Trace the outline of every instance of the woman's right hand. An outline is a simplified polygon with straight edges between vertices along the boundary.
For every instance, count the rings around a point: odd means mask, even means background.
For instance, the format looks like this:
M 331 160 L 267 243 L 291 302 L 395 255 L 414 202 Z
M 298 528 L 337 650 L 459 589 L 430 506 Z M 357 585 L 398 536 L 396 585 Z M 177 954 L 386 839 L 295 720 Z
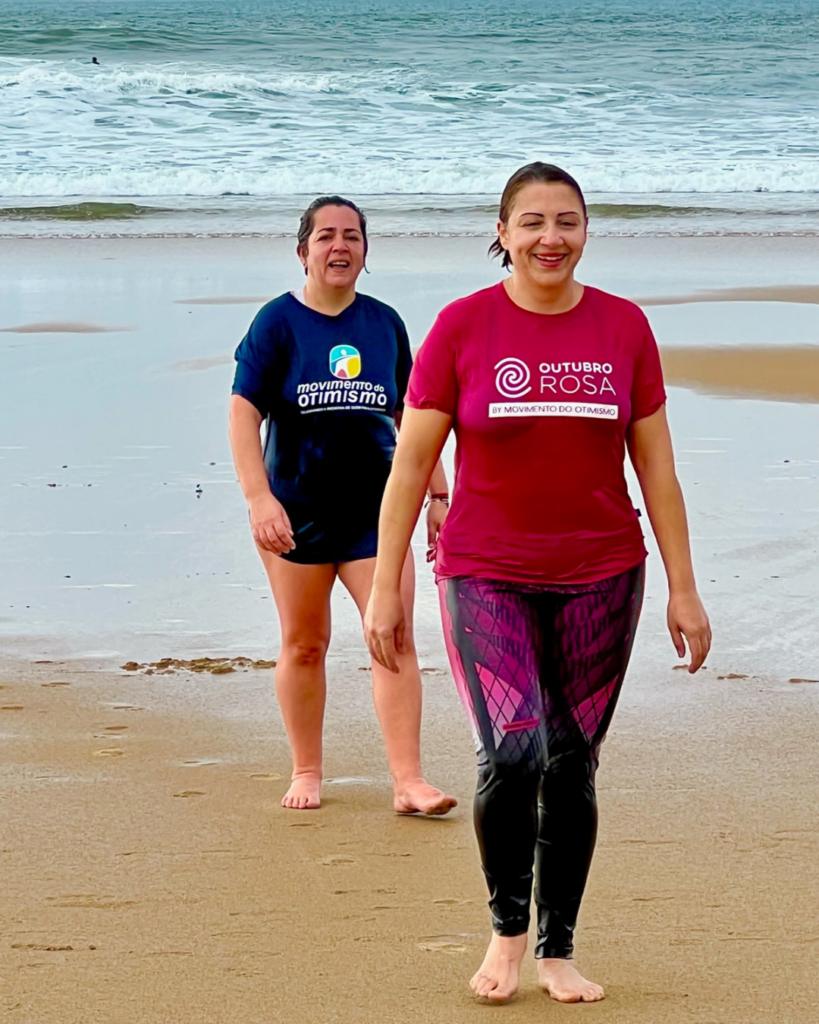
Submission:
M 375 661 L 395 674 L 399 671 L 397 655 L 404 653 L 404 643 L 406 623 L 403 603 L 399 591 L 381 592 L 374 587 L 370 596 L 364 618 L 364 631 L 365 639 L 371 655 Z
M 249 516 L 252 534 L 255 542 L 262 549 L 279 555 L 295 549 L 292 526 L 284 508 L 270 491 L 265 495 L 248 501 Z

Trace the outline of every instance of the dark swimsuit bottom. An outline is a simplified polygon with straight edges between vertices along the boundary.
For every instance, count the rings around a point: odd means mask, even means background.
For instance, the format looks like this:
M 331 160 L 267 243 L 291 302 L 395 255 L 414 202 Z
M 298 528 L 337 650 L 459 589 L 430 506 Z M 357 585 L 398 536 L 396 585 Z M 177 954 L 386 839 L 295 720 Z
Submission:
M 331 507 L 334 503 L 327 501 L 321 505 L 302 503 L 284 503 L 293 528 L 296 549 L 281 556 L 288 561 L 298 564 L 335 564 L 375 557 L 377 552 L 377 531 L 378 508 L 363 510 L 359 508 L 357 516 L 346 515 L 341 502 L 337 502 L 335 508 Z

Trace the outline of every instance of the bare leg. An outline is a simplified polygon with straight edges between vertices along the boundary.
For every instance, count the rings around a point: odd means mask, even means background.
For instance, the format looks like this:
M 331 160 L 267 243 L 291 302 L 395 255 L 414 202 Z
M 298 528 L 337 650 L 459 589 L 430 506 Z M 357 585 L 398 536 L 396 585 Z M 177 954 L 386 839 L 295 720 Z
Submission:
M 275 672 L 276 691 L 293 755 L 292 783 L 282 801 L 282 807 L 294 809 L 313 809 L 320 807 L 320 790 L 322 775 L 322 733 L 326 691 L 325 658 L 330 636 L 330 593 L 337 573 L 333 564 L 301 565 L 289 562 L 269 552 L 259 550 L 269 577 L 281 624 L 281 650 Z
M 422 687 L 412 632 L 412 614 L 415 584 L 413 558 L 409 551 L 402 576 L 402 593 L 407 621 L 406 650 L 399 658 L 399 673 L 395 675 L 373 661 L 372 668 L 374 702 L 384 738 L 394 787 L 394 808 L 399 813 L 445 814 L 457 804 L 457 800 L 425 782 L 421 765 L 420 742 Z M 340 564 L 338 571 L 339 577 L 352 596 L 363 617 L 372 587 L 375 562 L 373 558 Z

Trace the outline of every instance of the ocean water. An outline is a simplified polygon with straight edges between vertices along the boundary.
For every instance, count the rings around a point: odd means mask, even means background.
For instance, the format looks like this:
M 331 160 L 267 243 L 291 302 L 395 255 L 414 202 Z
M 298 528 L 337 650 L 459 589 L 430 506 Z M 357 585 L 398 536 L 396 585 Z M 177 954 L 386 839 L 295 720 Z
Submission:
M 802 0 L 439 0 L 2 0 L 0 21 L 0 234 L 275 234 L 292 231 L 299 211 L 314 195 L 337 191 L 362 201 L 376 233 L 490 233 L 499 192 L 511 171 L 533 158 L 559 163 L 576 175 L 592 204 L 592 228 L 599 233 L 819 233 L 819 3 Z

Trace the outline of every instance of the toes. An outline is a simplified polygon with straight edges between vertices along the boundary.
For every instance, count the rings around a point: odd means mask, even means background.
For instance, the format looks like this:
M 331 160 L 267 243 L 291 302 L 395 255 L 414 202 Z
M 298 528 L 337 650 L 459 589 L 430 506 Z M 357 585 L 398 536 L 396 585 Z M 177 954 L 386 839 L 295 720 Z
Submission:
M 602 1000 L 604 997 L 604 991 L 600 986 L 594 985 L 583 991 L 582 1000 L 589 1002 Z

